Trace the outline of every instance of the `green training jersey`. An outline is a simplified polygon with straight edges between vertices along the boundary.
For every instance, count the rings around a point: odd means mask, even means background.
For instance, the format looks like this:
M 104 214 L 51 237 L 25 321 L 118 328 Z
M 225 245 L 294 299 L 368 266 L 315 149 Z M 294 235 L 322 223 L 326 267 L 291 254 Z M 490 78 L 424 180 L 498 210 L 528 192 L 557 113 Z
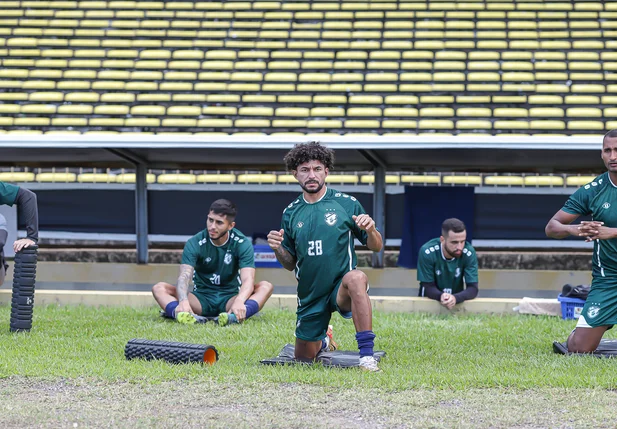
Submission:
M 605 226 L 613 228 L 617 227 L 617 186 L 611 182 L 608 171 L 577 190 L 566 202 L 562 209 L 566 213 L 591 216 L 593 220 L 604 222 Z M 617 238 L 609 240 L 595 240 L 592 261 L 593 266 L 591 274 L 595 277 L 617 277 Z
M 194 290 L 202 290 L 207 289 L 220 291 L 227 290 L 238 290 L 241 285 L 239 270 L 247 267 L 254 268 L 254 253 L 251 240 L 234 227 L 229 233 L 227 243 L 217 247 L 210 238 L 207 230 L 203 230 L 188 240 L 184 248 L 181 264 L 192 265 L 195 269 L 193 278 L 194 284 Z
M 460 258 L 446 259 L 442 252 L 440 238 L 435 238 L 424 244 L 419 251 L 417 271 L 417 279 L 419 282 L 432 283 L 436 284 L 438 289 L 446 293 L 455 294 L 463 291 L 466 283 L 478 283 L 478 264 L 475 249 L 466 241 Z
M 284 232 L 283 247 L 297 260 L 295 274 L 298 281 L 298 314 L 310 314 L 312 304 L 329 295 L 340 282 L 346 273 L 356 268 L 357 260 L 354 245 L 354 236 L 363 244 L 367 243 L 368 234 L 357 226 L 352 216 L 366 213 L 363 207 L 353 196 L 328 188 L 323 196 L 317 203 L 307 203 L 302 195 L 288 205 L 283 214 L 282 225 Z M 318 312 L 316 307 L 312 310 Z
M 19 188 L 18 186 L 14 185 L 8 183 L 0 182 L 0 205 L 7 205 L 12 206 L 16 199 Z

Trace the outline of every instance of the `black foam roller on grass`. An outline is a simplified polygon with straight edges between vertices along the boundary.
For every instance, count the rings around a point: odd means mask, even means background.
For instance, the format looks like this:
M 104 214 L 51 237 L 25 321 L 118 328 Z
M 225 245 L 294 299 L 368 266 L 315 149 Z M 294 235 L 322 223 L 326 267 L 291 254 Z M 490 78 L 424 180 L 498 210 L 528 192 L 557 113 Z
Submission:
M 14 332 L 25 331 L 29 331 L 32 327 L 32 318 L 34 299 L 34 289 L 36 273 L 37 252 L 38 246 L 31 246 L 16 253 L 14 261 L 13 291 L 11 303 L 11 310 L 10 331 Z
M 212 365 L 218 360 L 218 352 L 214 346 L 210 345 L 196 344 L 140 339 L 132 339 L 125 345 L 125 356 L 127 360 L 136 359 L 142 359 L 149 360 L 160 359 L 174 364 L 196 362 Z

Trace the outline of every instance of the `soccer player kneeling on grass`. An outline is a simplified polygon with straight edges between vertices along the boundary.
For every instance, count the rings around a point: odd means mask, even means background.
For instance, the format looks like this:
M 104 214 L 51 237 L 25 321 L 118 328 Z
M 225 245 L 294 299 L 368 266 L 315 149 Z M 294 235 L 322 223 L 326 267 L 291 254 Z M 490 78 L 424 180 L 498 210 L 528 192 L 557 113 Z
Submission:
M 216 317 L 219 325 L 224 325 L 241 322 L 255 314 L 261 309 L 273 292 L 273 285 L 265 280 L 255 284 L 255 271 L 253 246 L 251 241 L 235 228 L 236 206 L 228 200 L 220 199 L 211 204 L 207 220 L 207 228 L 189 239 L 184 248 L 177 285 L 160 282 L 153 286 L 152 291 L 155 299 L 164 311 L 165 315 L 182 323 L 194 323 L 199 319 L 194 316 Z M 194 283 L 193 292 L 188 291 L 192 279 Z
M 568 338 L 567 345 L 569 352 L 590 353 L 596 350 L 605 332 L 617 323 L 617 130 L 612 130 L 604 136 L 601 157 L 608 171 L 597 177 L 591 182 L 578 189 L 548 223 L 545 229 L 547 237 L 561 239 L 570 236 L 584 237 L 587 242 L 594 242 L 592 277 L 591 289 L 576 326 Z M 583 221 L 579 224 L 572 224 L 580 215 L 592 217 L 592 221 Z
M 301 360 L 314 360 L 321 350 L 332 350 L 336 348 L 329 325 L 332 312 L 337 311 L 344 317 L 353 319 L 360 356 L 360 367 L 369 371 L 379 371 L 373 352 L 375 334 L 372 330 L 372 312 L 370 299 L 368 295 L 368 279 L 365 273 L 356 269 L 356 256 L 354 248 L 354 236 L 374 252 L 382 249 L 382 237 L 375 227 L 375 223 L 355 198 L 325 186 L 325 180 L 333 166 L 334 152 L 314 141 L 304 144 L 296 145 L 285 157 L 286 166 L 300 184 L 303 193 L 283 211 L 282 230 L 269 232 L 268 241 L 278 260 L 287 270 L 294 271 L 298 282 L 298 298 L 295 350 L 295 358 Z
M 466 241 L 466 228 L 463 222 L 455 218 L 445 219 L 442 225 L 442 235 L 425 243 L 420 249 L 418 257 L 417 278 L 420 283 L 419 296 L 424 296 L 439 301 L 445 308 L 452 309 L 455 305 L 475 298 L 478 293 L 478 263 L 476 253 L 470 243 Z

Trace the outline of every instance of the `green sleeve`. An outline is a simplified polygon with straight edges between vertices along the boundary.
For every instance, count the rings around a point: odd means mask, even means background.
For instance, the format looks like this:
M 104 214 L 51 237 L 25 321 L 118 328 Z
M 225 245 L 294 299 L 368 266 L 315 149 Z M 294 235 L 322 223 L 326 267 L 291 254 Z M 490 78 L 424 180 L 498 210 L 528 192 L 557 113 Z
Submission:
M 16 199 L 19 188 L 18 186 L 8 183 L 0 182 L 0 205 L 7 205 L 12 206 Z
M 352 217 L 351 221 L 352 223 L 352 231 L 354 235 L 363 245 L 367 245 L 368 236 L 367 232 L 359 228 L 355 222 Z M 360 202 L 356 200 L 353 196 L 352 202 L 354 203 L 353 208 L 353 215 L 357 216 L 361 214 L 367 214 Z
M 187 241 L 184 248 L 181 261 L 181 264 L 188 265 L 195 267 L 197 263 L 197 261 L 199 254 L 199 246 L 196 238 L 193 237 Z
M 580 188 L 573 194 L 569 198 L 566 202 L 562 209 L 565 212 L 570 214 L 587 215 L 591 214 L 590 204 L 589 204 L 593 195 L 593 192 L 590 185 L 586 185 Z
M 467 254 L 462 255 L 465 259 L 464 274 L 464 278 L 466 283 L 478 283 L 478 263 L 477 256 L 475 250 L 472 248 L 467 251 Z
M 239 243 L 238 250 L 238 255 L 239 269 L 250 267 L 248 268 L 255 268 L 254 257 L 254 250 L 250 240 L 245 238 L 243 243 Z
M 294 258 L 296 257 L 295 244 L 291 232 L 291 228 L 289 227 L 289 223 L 290 217 L 284 213 L 283 218 L 281 224 L 281 228 L 284 232 L 282 245 Z
M 417 273 L 417 279 L 419 282 L 430 283 L 436 283 L 434 272 L 434 262 L 430 250 L 421 248 L 418 258 Z

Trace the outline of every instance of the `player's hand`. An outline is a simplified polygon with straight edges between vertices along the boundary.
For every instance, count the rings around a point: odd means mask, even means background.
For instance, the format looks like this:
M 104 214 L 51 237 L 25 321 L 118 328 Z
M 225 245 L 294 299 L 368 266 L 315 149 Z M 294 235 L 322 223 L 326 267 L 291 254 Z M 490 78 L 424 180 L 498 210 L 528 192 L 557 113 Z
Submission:
M 180 301 L 177 307 L 176 308 L 176 314 L 182 312 L 187 312 L 193 314 L 194 314 L 188 299 L 187 299 Z
M 229 311 L 231 313 L 235 314 L 239 322 L 243 322 L 245 320 L 246 316 L 246 305 L 238 300 L 236 299 L 233 303 Z
M 367 232 L 371 232 L 374 228 L 375 230 L 375 223 L 373 219 L 367 214 L 362 214 L 357 216 L 353 214 L 352 218 L 360 229 L 365 231 Z
M 577 226 L 578 232 L 578 236 L 586 238 L 586 241 L 591 241 L 594 239 L 589 237 L 594 237 L 599 234 L 599 228 L 603 226 L 603 222 L 593 221 L 583 221 Z
M 267 237 L 267 238 L 269 246 L 275 251 L 279 249 L 281 246 L 283 241 L 284 231 L 282 228 L 280 231 L 271 230 Z
M 37 244 L 32 240 L 28 238 L 24 238 L 22 239 L 16 240 L 13 245 L 14 252 L 18 252 L 25 248 L 27 248 L 33 245 Z
M 616 231 L 614 228 L 610 228 L 605 226 L 600 226 L 595 228 L 593 232 L 586 236 L 585 241 L 590 242 L 598 239 L 603 240 L 611 239 L 616 237 Z
M 441 297 L 441 304 L 443 305 L 450 310 L 456 305 L 456 298 L 451 294 L 443 293 Z

